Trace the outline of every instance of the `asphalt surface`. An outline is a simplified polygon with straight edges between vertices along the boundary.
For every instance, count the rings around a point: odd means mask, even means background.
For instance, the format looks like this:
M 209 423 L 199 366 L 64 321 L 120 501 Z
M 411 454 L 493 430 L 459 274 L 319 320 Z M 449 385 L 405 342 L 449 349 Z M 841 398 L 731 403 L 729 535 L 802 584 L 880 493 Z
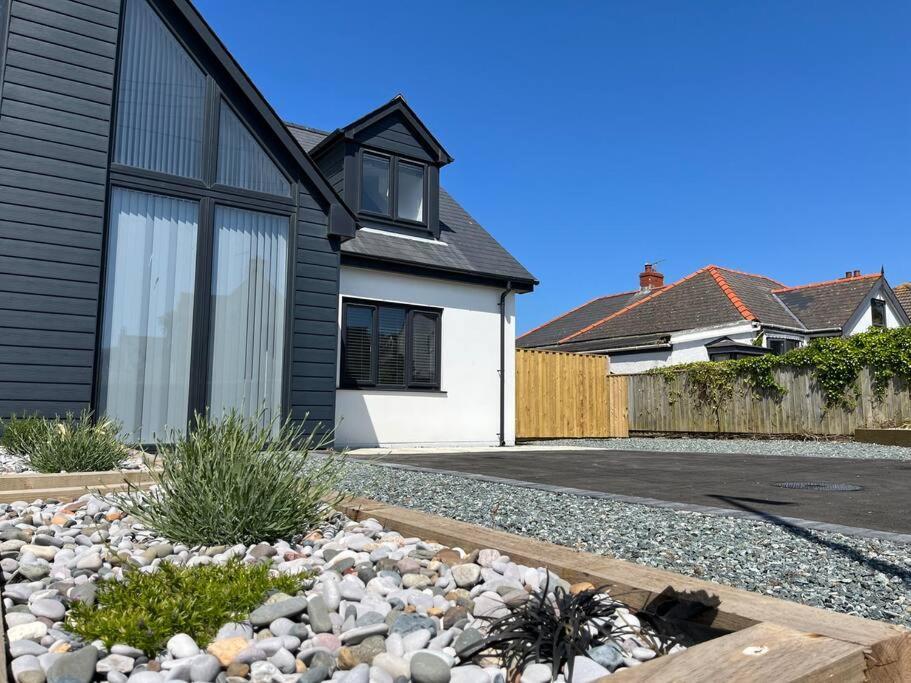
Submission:
M 506 451 L 500 453 L 468 453 L 396 454 L 364 457 L 364 459 L 430 469 L 446 470 L 682 503 L 742 510 L 770 517 L 788 517 L 900 533 L 911 533 L 911 463 L 907 461 L 758 455 L 680 453 L 604 450 Z M 862 486 L 860 491 L 836 492 L 780 488 L 774 485 L 781 482 L 822 482 Z

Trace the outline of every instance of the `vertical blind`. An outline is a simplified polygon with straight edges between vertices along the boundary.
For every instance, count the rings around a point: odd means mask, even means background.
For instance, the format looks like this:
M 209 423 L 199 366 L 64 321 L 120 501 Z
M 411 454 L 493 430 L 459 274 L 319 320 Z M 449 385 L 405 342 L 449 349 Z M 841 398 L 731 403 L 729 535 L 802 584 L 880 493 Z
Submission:
M 416 311 L 413 312 L 411 336 L 411 378 L 413 382 L 423 384 L 435 384 L 439 382 L 437 375 L 437 324 L 440 316 L 435 313 Z
M 246 127 L 225 102 L 220 102 L 217 182 L 221 184 L 276 195 L 290 196 L 290 186 L 289 182 L 258 143 Z
M 380 306 L 378 310 L 379 326 L 379 348 L 378 381 L 380 385 L 402 385 L 405 381 L 405 325 L 406 313 L 405 309 L 385 307 Z
M 232 409 L 246 416 L 262 415 L 264 424 L 281 415 L 287 273 L 287 258 L 289 218 L 229 207 L 217 206 L 215 212 L 215 236 L 212 292 L 211 363 L 209 382 L 209 405 L 213 416 L 217 417 Z
M 166 428 L 184 429 L 187 419 L 197 235 L 198 203 L 190 201 L 115 188 L 110 201 L 110 226 L 107 249 L 107 272 L 102 329 L 99 388 L 99 413 L 121 421 L 124 433 L 142 443 L 152 442 L 155 435 L 166 437 Z
M 120 68 L 114 161 L 122 164 L 184 177 L 200 178 L 203 138 L 206 77 L 145 0 L 130 0 L 126 4 L 122 58 Z
M 365 384 L 372 383 L 373 348 L 373 324 L 374 308 L 348 304 L 345 311 L 345 330 L 343 354 L 343 370 L 346 382 L 352 384 Z

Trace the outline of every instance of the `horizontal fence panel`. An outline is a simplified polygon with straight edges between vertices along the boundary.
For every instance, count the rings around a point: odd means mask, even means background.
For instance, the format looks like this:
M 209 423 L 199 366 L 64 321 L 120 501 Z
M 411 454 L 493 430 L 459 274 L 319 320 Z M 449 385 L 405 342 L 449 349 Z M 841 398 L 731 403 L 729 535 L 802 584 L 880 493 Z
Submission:
M 666 380 L 662 375 L 642 374 L 625 375 L 628 381 L 628 422 L 630 431 L 789 435 L 852 436 L 855 429 L 895 425 L 911 420 L 911 391 L 901 380 L 892 380 L 881 397 L 875 396 L 871 374 L 867 369 L 861 372 L 856 383 L 859 393 L 854 409 L 826 405 L 824 393 L 808 370 L 780 369 L 774 371 L 777 382 L 787 390 L 782 397 L 757 397 L 743 380 L 735 381 L 733 394 L 719 406 L 717 411 L 693 396 L 682 374 Z

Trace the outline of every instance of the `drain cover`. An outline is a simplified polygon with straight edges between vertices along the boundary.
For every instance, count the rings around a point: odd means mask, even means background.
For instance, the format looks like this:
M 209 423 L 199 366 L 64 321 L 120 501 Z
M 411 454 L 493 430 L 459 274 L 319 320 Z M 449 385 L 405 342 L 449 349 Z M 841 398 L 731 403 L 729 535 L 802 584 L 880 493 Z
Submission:
M 864 488 L 857 485 L 841 483 L 819 482 L 780 482 L 773 485 L 782 488 L 817 491 L 826 491 L 841 492 L 862 490 Z

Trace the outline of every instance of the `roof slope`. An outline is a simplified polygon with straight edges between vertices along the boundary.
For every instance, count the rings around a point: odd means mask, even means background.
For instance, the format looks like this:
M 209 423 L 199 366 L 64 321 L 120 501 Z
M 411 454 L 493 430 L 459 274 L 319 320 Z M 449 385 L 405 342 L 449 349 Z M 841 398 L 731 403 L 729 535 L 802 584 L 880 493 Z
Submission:
M 537 284 L 535 277 L 526 269 L 476 221 L 441 186 L 440 191 L 440 240 L 408 238 L 394 234 L 371 230 L 359 230 L 356 237 L 342 244 L 343 253 L 386 261 L 413 264 L 483 276 L 507 279 L 529 285 Z M 308 152 L 329 134 L 325 132 L 296 124 L 286 123 L 287 127 L 303 148 Z
M 909 317 L 911 317 L 911 282 L 910 282 L 897 285 L 893 290 L 897 298 Z
M 708 266 L 631 304 L 584 329 L 564 338 L 561 342 L 579 342 L 616 337 L 628 337 L 712 326 L 755 318 L 726 281 L 727 271 L 721 272 L 716 266 Z
M 561 339 L 590 325 L 618 311 L 632 303 L 637 299 L 642 298 L 651 293 L 647 290 L 637 290 L 633 291 L 600 297 L 590 301 L 529 331 L 517 338 L 516 345 L 521 348 L 532 348 L 553 345 L 557 344 Z
M 774 293 L 801 321 L 806 328 L 811 329 L 843 328 L 864 298 L 881 278 L 880 273 L 840 279 L 797 287 L 777 289 Z

